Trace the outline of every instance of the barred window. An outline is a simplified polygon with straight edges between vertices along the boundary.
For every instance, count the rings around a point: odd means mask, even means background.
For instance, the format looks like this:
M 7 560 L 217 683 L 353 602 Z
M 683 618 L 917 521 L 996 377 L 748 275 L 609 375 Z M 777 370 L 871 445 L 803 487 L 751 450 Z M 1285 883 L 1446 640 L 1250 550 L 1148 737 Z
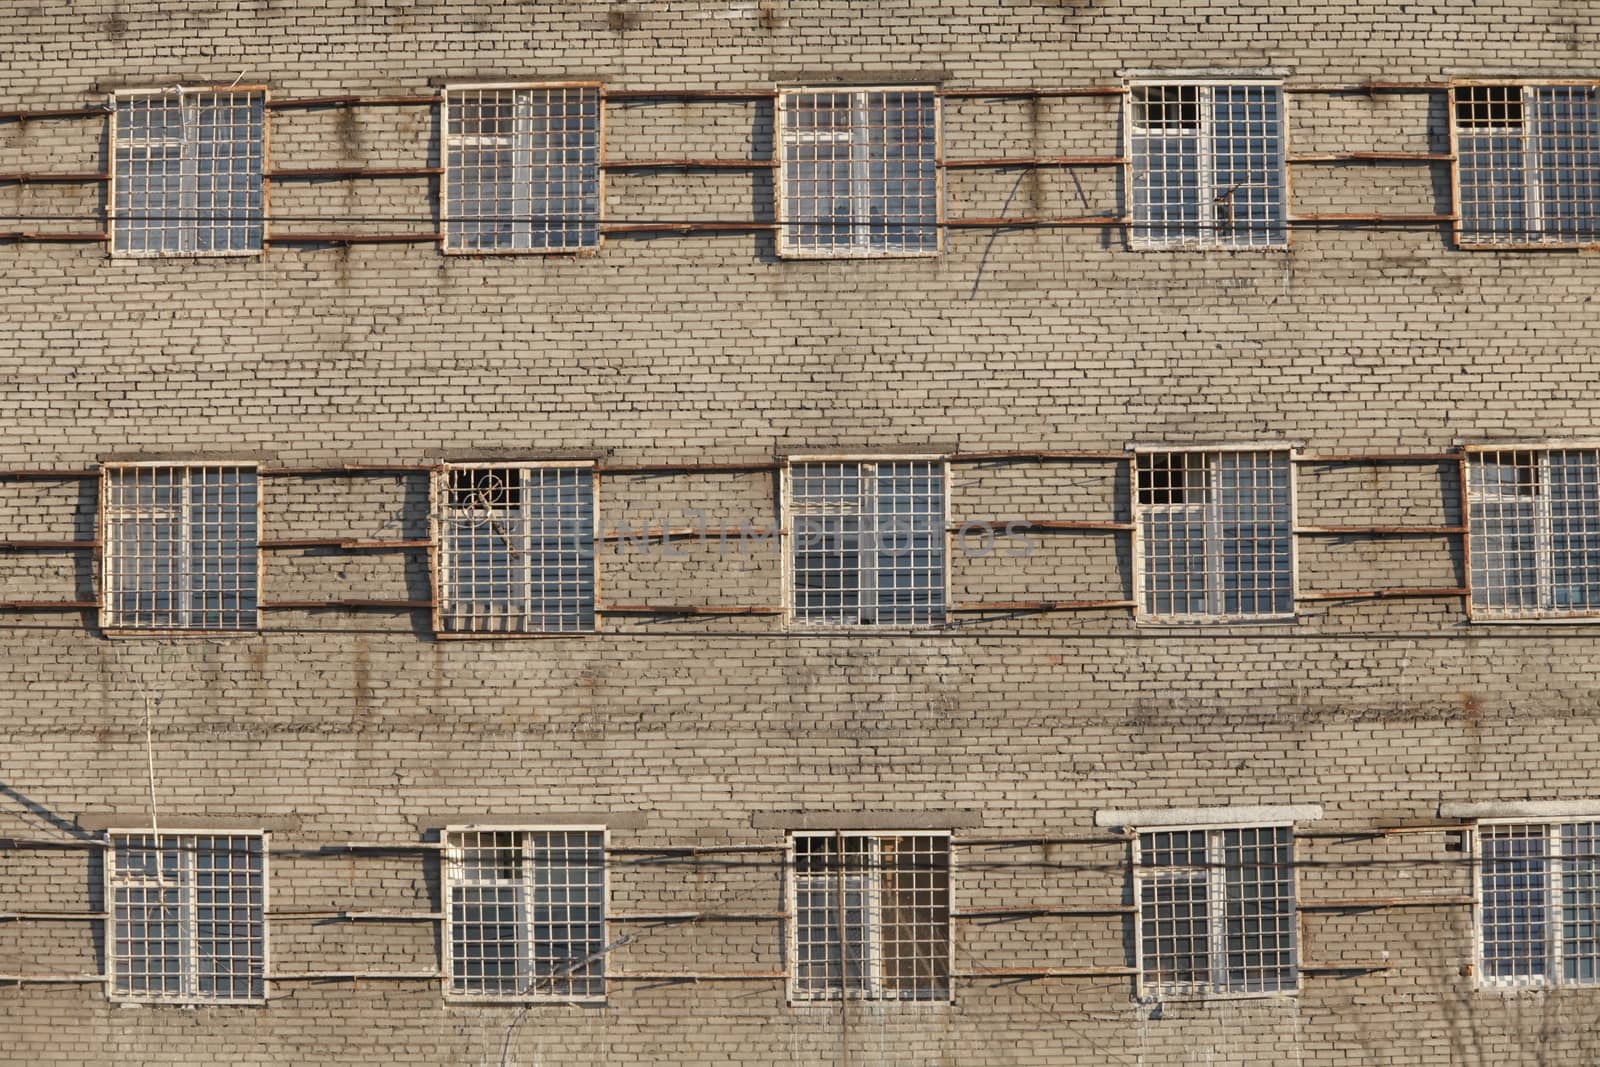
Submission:
M 949 838 L 946 833 L 884 834 L 853 832 L 794 833 L 790 839 L 792 880 L 791 998 L 797 1000 L 857 999 L 935 1001 L 948 999 L 950 976 L 950 911 Z
M 101 481 L 103 531 L 101 625 L 108 629 L 152 630 L 240 631 L 256 629 L 258 618 L 258 473 L 253 466 L 190 466 L 159 464 L 105 466 Z
M 1292 827 L 1175 829 L 1140 833 L 1135 842 L 1134 869 L 1139 906 L 1138 967 L 1141 996 L 1248 995 L 1295 991 L 1297 984 L 1296 919 Z
M 605 917 L 606 897 L 605 832 L 598 828 L 559 829 L 461 829 L 446 831 L 446 933 L 444 939 L 449 994 L 456 998 L 495 1000 L 602 1000 L 605 994 Z
M 1551 823 L 1480 824 L 1478 828 L 1480 981 L 1486 985 L 1512 987 L 1600 983 L 1600 822 L 1587 820 Z
M 1150 621 L 1194 621 L 1293 617 L 1291 462 L 1288 451 L 1158 451 L 1137 453 L 1138 602 L 1141 618 Z
M 237 255 L 261 252 L 264 238 L 265 92 L 259 89 L 177 90 L 114 93 L 110 205 L 112 254 L 132 256 L 191 255 Z
M 1463 85 L 1452 88 L 1457 187 L 1458 242 L 1465 247 L 1531 244 L 1572 244 L 1600 240 L 1600 92 L 1594 84 L 1574 85 Z
M 1527 619 L 1600 614 L 1600 448 L 1573 449 L 1518 449 L 1475 451 L 1468 455 L 1468 512 L 1471 597 L 1474 619 Z
M 918 625 L 944 622 L 946 612 L 945 465 L 936 460 L 793 462 L 788 469 L 788 527 L 791 544 L 792 620 L 802 623 L 856 625 Z
M 433 493 L 436 588 L 435 629 L 442 634 L 500 634 L 592 631 L 595 624 L 595 551 L 596 543 L 594 478 L 592 466 L 556 465 L 505 466 L 457 465 L 435 472 Z
M 935 91 L 923 88 L 845 90 L 802 89 L 779 93 L 778 102 L 781 158 L 779 200 L 781 207 L 778 247 L 780 254 L 796 257 L 848 257 L 934 254 L 940 249 L 939 106 Z
M 109 931 L 107 937 L 109 990 L 112 999 L 133 1001 L 262 1003 L 266 998 L 266 851 L 263 833 L 184 834 L 121 832 L 112 833 L 108 870 Z
M 1137 247 L 1284 247 L 1287 243 L 1285 219 L 1285 137 L 1281 86 L 1261 83 L 1219 84 L 1153 83 L 1130 86 L 1129 155 L 1132 165 L 1132 243 Z
M 444 167 L 442 206 L 445 251 L 462 253 L 561 252 L 597 248 L 600 242 L 602 104 L 599 86 L 496 86 L 451 87 L 443 93 Z

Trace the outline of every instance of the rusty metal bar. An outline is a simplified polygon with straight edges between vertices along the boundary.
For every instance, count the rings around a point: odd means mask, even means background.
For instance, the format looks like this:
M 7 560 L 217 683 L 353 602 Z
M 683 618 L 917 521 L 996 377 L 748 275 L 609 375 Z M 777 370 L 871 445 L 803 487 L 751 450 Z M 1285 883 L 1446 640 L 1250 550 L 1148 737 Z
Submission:
M 1310 964 L 1302 963 L 1298 968 L 1298 972 L 1303 975 L 1324 975 L 1346 973 L 1386 971 L 1392 969 L 1392 963 L 1388 961 L 1368 961 L 1339 964 Z
M 66 549 L 91 549 L 97 547 L 100 542 L 93 540 L 13 540 L 11 541 L 0 541 L 0 551 L 24 551 Z
M 441 175 L 444 171 L 442 167 L 400 167 L 384 168 L 362 167 L 322 168 L 278 169 L 267 173 L 266 177 L 271 180 L 300 180 L 333 179 L 420 177 Z
M 777 168 L 779 160 L 744 160 L 689 158 L 673 159 L 607 160 L 600 164 L 602 170 L 667 169 L 713 169 L 756 170 Z
M 951 977 L 969 979 L 1008 978 L 1061 978 L 1080 977 L 1084 978 L 1133 976 L 1138 973 L 1134 967 L 1122 967 L 1044 968 L 1015 968 L 977 969 L 953 973 Z
M 595 608 L 596 615 L 703 615 L 710 616 L 783 615 L 783 608 L 766 607 L 710 606 L 655 605 L 602 605 Z
M 593 469 L 600 475 L 619 474 L 689 473 L 698 472 L 770 472 L 783 469 L 781 463 L 763 461 L 758 463 L 688 463 L 632 465 L 599 465 Z
M 1135 528 L 1133 523 L 1106 521 L 1053 520 L 1018 519 L 1014 520 L 969 520 L 958 523 L 951 523 L 947 528 L 947 532 L 955 532 L 974 527 L 1001 530 L 1014 527 L 1018 528 L 1042 530 L 1069 530 L 1119 532 L 1131 532 Z
M 287 610 L 358 609 L 378 609 L 407 610 L 432 608 L 433 600 L 353 599 L 339 599 L 337 600 L 288 600 L 257 604 L 259 611 Z
M 1060 844 L 1089 845 L 1126 845 L 1130 837 L 1122 835 L 1078 836 L 1032 836 L 1018 835 L 976 838 L 966 837 L 952 837 L 951 844 L 959 847 L 976 846 L 1023 845 L 1039 845 L 1044 846 Z
M 725 100 L 732 101 L 759 101 L 774 100 L 777 94 L 775 90 L 696 90 L 674 89 L 614 89 L 606 88 L 605 99 L 609 101 L 671 100 L 701 101 Z
M 268 110 L 313 108 L 335 106 L 419 106 L 436 104 L 439 97 L 431 95 L 406 95 L 366 97 L 350 96 L 284 98 L 269 98 L 264 105 Z
M 1134 905 L 1107 905 L 1099 907 L 1029 907 L 966 909 L 950 913 L 953 920 L 967 920 L 1037 916 L 1081 916 L 1085 917 L 1114 915 L 1135 914 L 1139 909 Z
M 785 979 L 788 975 L 783 971 L 709 972 L 652 972 L 610 973 L 605 974 L 607 980 L 692 981 L 750 980 Z
M 1464 597 L 1469 593 L 1466 587 L 1435 587 L 1433 588 L 1391 588 L 1321 593 L 1298 593 L 1294 599 L 1300 601 L 1411 598 L 1433 598 Z
M 109 916 L 107 912 L 32 911 L 31 911 L 14 911 L 10 912 L 0 912 L 0 921 L 34 920 L 45 921 L 88 921 L 103 920 Z
M 108 238 L 104 232 L 86 232 L 82 233 L 27 231 L 11 231 L 0 233 L 0 240 L 13 241 L 58 242 L 62 243 L 81 242 L 103 242 Z
M 436 469 L 434 464 L 371 464 L 349 463 L 335 466 L 315 467 L 289 467 L 263 468 L 258 471 L 258 476 L 305 476 L 351 474 L 408 473 L 428 472 Z
M 1135 601 L 1130 599 L 1110 600 L 1060 601 L 1028 601 L 981 603 L 976 602 L 951 605 L 949 610 L 953 613 L 967 614 L 995 612 L 1038 612 L 1043 613 L 1135 607 Z
M 1390 908 L 1463 906 L 1475 904 L 1474 898 L 1470 896 L 1436 896 L 1432 897 L 1403 897 L 1336 900 L 1302 901 L 1297 904 L 1298 911 L 1310 911 L 1373 910 Z
M 1291 457 L 1292 462 L 1302 464 L 1325 463 L 1410 463 L 1455 462 L 1461 457 L 1459 453 L 1450 452 L 1446 453 L 1356 453 L 1334 454 L 1299 454 Z
M 264 914 L 271 919 L 325 920 L 332 919 L 351 921 L 436 921 L 443 918 L 443 912 L 379 911 L 359 911 L 314 909 L 301 911 L 287 910 L 269 910 Z
M 702 855 L 761 852 L 787 852 L 787 844 L 769 844 L 720 845 L 712 846 L 610 846 L 604 850 L 609 855 Z
M 1333 94 L 1387 92 L 1432 92 L 1445 91 L 1450 88 L 1450 83 L 1382 81 L 1369 81 L 1363 83 L 1339 85 L 1335 84 L 1317 84 L 1285 85 L 1282 90 L 1287 93 L 1326 93 Z
M 283 539 L 262 539 L 257 542 L 257 547 L 264 550 L 326 547 L 357 551 L 372 551 L 399 550 L 426 547 L 430 545 L 430 540 L 387 540 L 363 541 L 334 538 L 287 538 Z
M 1297 526 L 1292 532 L 1298 535 L 1332 536 L 1353 535 L 1398 536 L 1463 535 L 1467 532 L 1466 526 Z
M 62 975 L 56 976 L 9 974 L 0 974 L 0 983 L 6 983 L 22 985 L 29 984 L 92 984 L 106 982 L 106 975 Z
M 102 104 L 86 107 L 57 109 L 0 111 L 0 121 L 17 121 L 22 122 L 45 119 L 85 117 L 102 117 L 110 113 L 110 108 Z
M 948 455 L 946 459 L 949 463 L 969 462 L 981 462 L 999 460 L 1018 460 L 1061 461 L 1089 460 L 1126 461 L 1127 452 L 1076 450 L 1008 450 L 1004 451 L 961 452 Z
M 783 532 L 777 529 L 736 527 L 673 527 L 633 530 L 618 529 L 603 531 L 598 539 L 604 542 L 624 542 L 637 539 L 652 540 L 664 540 L 694 538 L 708 539 L 737 536 L 764 537 Z
M 635 922 L 719 921 L 739 922 L 744 921 L 774 921 L 787 919 L 787 913 L 781 911 L 744 913 L 700 912 L 625 913 L 605 915 L 606 921 L 626 923 Z
M 1119 166 L 1126 165 L 1128 161 L 1125 157 L 1084 156 L 1079 157 L 1062 156 L 1058 157 L 1002 157 L 982 159 L 944 159 L 941 165 L 947 169 L 1029 167 L 1076 167 Z
M 1455 214 L 1392 214 L 1370 213 L 1328 213 L 1322 214 L 1303 215 L 1288 217 L 1286 221 L 1289 225 L 1357 223 L 1407 224 L 1442 224 L 1456 221 Z
M 680 222 L 602 224 L 601 233 L 613 234 L 671 232 L 687 235 L 696 233 L 727 232 L 775 231 L 779 224 L 754 221 L 747 222 L 739 221 L 734 222 L 708 220 L 704 221 Z
M 1098 96 L 1122 96 L 1126 90 L 1119 86 L 1092 86 L 1088 87 L 1025 88 L 1012 88 L 1006 87 L 941 89 L 939 95 L 946 98 L 1006 98 Z
M 1449 162 L 1455 160 L 1455 155 L 1448 153 L 1414 153 L 1358 151 L 1348 153 L 1306 154 L 1289 156 L 1286 161 L 1292 164 L 1313 164 L 1359 162 Z
M 31 184 L 64 183 L 88 183 L 109 181 L 109 174 L 99 172 L 65 173 L 67 172 L 51 173 L 29 172 L 31 173 L 8 173 L 0 174 L 0 183 Z
M 98 478 L 101 473 L 99 468 L 69 470 L 51 469 L 12 469 L 0 470 L 0 479 L 77 479 Z
M 267 982 L 281 982 L 305 980 L 347 980 L 354 981 L 377 980 L 437 980 L 443 976 L 438 970 L 409 972 L 399 971 L 391 972 L 357 971 L 297 972 L 287 973 L 275 972 L 264 976 Z
M 1078 217 L 1006 217 L 949 219 L 942 224 L 951 228 L 1050 228 L 1085 226 L 1124 226 L 1128 220 L 1121 216 L 1082 216 Z
M 434 243 L 441 240 L 441 234 L 436 232 L 420 234 L 274 234 L 263 239 L 267 245 L 283 244 L 377 244 L 400 243 Z
M 98 601 L 0 601 L 0 610 L 6 611 L 29 612 L 38 611 L 42 612 L 59 611 L 93 610 L 99 607 Z

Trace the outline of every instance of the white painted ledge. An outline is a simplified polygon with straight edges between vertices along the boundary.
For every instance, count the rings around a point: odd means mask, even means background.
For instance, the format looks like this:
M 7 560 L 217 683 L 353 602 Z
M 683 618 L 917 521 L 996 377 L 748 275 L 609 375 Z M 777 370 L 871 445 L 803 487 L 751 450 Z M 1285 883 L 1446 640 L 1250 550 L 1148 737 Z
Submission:
M 1094 818 L 1095 826 L 1101 828 L 1128 828 L 1143 829 L 1172 826 L 1201 826 L 1218 825 L 1261 826 L 1280 825 L 1320 820 L 1324 814 L 1321 805 L 1308 804 L 1302 805 L 1231 806 L 1213 807 L 1129 809 L 1097 809 Z

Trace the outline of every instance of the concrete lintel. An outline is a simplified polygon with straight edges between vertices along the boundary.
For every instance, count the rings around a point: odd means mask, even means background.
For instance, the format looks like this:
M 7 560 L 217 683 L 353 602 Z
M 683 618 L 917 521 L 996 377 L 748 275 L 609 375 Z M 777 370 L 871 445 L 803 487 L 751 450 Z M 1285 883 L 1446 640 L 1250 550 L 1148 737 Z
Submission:
M 277 832 L 293 832 L 301 827 L 301 818 L 293 815 L 264 816 L 252 815 L 183 816 L 159 815 L 156 821 L 160 832 L 217 831 L 242 831 L 263 830 Z M 74 823 L 85 831 L 128 830 L 149 830 L 151 823 L 148 811 L 133 813 L 84 813 L 77 816 Z
M 1100 828 L 1119 828 L 1124 827 L 1142 829 L 1153 827 L 1223 825 L 1258 826 L 1279 825 L 1320 820 L 1324 814 L 1321 805 L 1304 804 L 1300 805 L 1258 805 L 1176 808 L 1124 809 L 1100 809 L 1095 812 L 1094 825 Z
M 1540 819 L 1600 816 L 1600 800 L 1594 799 L 1537 801 L 1441 802 L 1438 809 L 1440 817 L 1466 820 L 1514 818 L 1531 818 Z
M 428 814 L 417 818 L 414 823 L 420 831 L 436 831 L 451 827 L 484 827 L 533 828 L 577 826 L 602 826 L 608 829 L 639 829 L 646 825 L 646 814 L 638 811 L 594 811 L 553 813 L 549 812 L 453 813 Z
M 806 830 L 950 830 L 982 826 L 982 815 L 971 811 L 881 812 L 830 812 L 808 811 L 790 812 L 772 811 L 752 813 L 751 826 L 756 829 Z

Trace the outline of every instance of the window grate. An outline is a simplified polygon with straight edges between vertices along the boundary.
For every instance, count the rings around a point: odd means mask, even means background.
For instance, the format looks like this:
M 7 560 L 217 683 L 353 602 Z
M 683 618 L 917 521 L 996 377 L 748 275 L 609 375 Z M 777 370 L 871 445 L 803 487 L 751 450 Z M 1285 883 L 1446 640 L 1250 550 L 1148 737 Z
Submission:
M 1600 448 L 1575 449 L 1509 449 L 1469 453 L 1467 474 L 1473 617 L 1487 619 L 1527 619 L 1588 615 L 1600 612 Z
M 263 250 L 265 210 L 265 93 L 259 89 L 203 91 L 185 90 L 114 94 L 113 99 L 113 161 L 110 207 L 113 254 L 132 256 L 253 254 Z
M 1294 991 L 1297 981 L 1292 827 L 1179 829 L 1140 833 L 1135 844 L 1134 867 L 1139 906 L 1139 976 L 1141 995 L 1153 997 L 1195 995 L 1254 995 Z
M 948 999 L 950 987 L 950 859 L 948 834 L 796 833 L 790 839 L 792 1000 L 858 999 L 935 1001 Z
M 103 551 L 102 564 L 102 626 L 108 629 L 233 631 L 252 630 L 257 627 L 258 551 L 258 489 L 256 468 L 244 466 L 127 465 L 105 467 L 102 476 Z
M 795 462 L 788 469 L 788 527 L 791 540 L 792 619 L 797 622 L 824 625 L 922 625 L 942 623 L 946 615 L 945 465 L 940 460 Z
M 111 928 L 108 938 L 110 995 L 117 1000 L 187 1002 L 260 1002 L 266 999 L 266 860 L 263 834 L 142 834 L 112 834 L 110 882 Z
M 1142 621 L 1213 621 L 1235 619 L 1293 618 L 1294 610 L 1290 453 L 1280 451 L 1137 452 L 1136 456 L 1139 608 Z
M 434 514 L 437 578 L 436 629 L 442 633 L 464 634 L 581 632 L 595 629 L 596 540 L 594 479 L 591 466 L 452 466 L 435 473 Z
M 469 86 L 444 92 L 444 248 L 451 253 L 563 252 L 597 248 L 600 241 L 601 191 L 601 93 L 599 87 Z
M 1458 241 L 1464 246 L 1571 244 L 1600 240 L 1600 93 L 1594 85 L 1469 85 L 1452 89 L 1458 206 Z
M 454 998 L 494 1000 L 601 1000 L 605 994 L 605 832 L 598 829 L 497 829 L 451 831 L 446 834 L 447 932 L 446 939 L 448 991 Z
M 1282 247 L 1288 243 L 1285 222 L 1285 141 L 1281 86 L 1266 84 L 1136 84 L 1129 88 L 1129 127 L 1133 198 L 1132 241 L 1136 247 Z
M 781 160 L 779 202 L 782 206 L 778 246 L 781 254 L 799 257 L 928 255 L 940 248 L 939 107 L 935 91 L 909 88 L 866 90 L 797 90 L 780 93 L 778 100 Z
M 1488 986 L 1516 987 L 1600 982 L 1600 821 L 1577 821 L 1560 823 L 1514 824 L 1481 824 L 1478 829 L 1479 855 L 1479 950 L 1481 981 Z

